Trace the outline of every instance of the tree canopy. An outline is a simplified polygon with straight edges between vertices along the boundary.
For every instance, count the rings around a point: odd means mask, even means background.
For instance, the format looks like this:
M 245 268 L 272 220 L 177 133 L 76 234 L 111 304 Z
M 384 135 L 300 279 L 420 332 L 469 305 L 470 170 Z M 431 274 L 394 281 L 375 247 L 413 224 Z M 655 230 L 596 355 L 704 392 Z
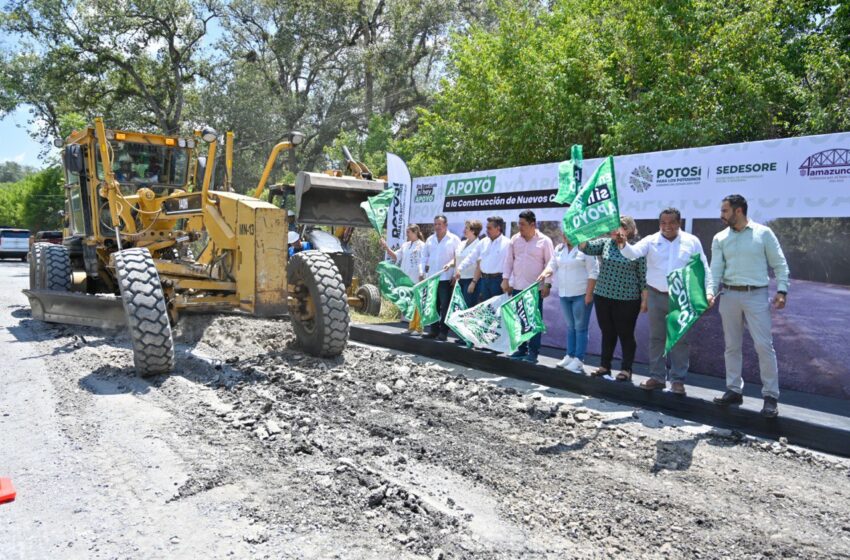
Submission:
M 384 167 L 382 152 L 389 147 L 407 159 L 415 175 L 556 161 L 566 158 L 570 144 L 582 143 L 588 157 L 847 130 L 850 125 L 850 7 L 815 0 L 678 0 L 658 3 L 633 0 L 393 0 L 257 0 L 134 0 L 106 5 L 96 0 L 10 0 L 0 14 L 0 29 L 14 39 L 0 56 L 0 113 L 27 106 L 45 142 L 99 113 L 114 127 L 187 133 L 205 124 L 236 132 L 236 185 L 253 186 L 271 147 L 296 129 L 306 134 L 306 142 L 284 163 L 281 174 L 336 165 L 343 142 L 378 172 Z

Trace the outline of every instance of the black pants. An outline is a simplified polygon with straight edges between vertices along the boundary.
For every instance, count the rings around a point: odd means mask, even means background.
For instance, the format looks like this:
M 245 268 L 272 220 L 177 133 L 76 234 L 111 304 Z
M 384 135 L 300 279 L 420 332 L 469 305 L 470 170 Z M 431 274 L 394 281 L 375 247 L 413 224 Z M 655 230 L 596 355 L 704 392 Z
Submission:
M 636 340 L 634 334 L 635 325 L 640 312 L 640 300 L 617 300 L 594 295 L 594 301 L 598 323 L 602 333 L 601 356 L 601 367 L 611 369 L 613 355 L 619 338 L 622 352 L 622 360 L 621 369 L 631 371 L 633 364 L 636 348 Z
M 437 300 L 437 305 L 439 310 L 440 316 L 439 322 L 432 323 L 429 327 L 432 334 L 442 334 L 447 335 L 449 330 L 445 322 L 448 309 L 452 294 L 452 287 L 451 280 L 441 280 L 438 285 Z

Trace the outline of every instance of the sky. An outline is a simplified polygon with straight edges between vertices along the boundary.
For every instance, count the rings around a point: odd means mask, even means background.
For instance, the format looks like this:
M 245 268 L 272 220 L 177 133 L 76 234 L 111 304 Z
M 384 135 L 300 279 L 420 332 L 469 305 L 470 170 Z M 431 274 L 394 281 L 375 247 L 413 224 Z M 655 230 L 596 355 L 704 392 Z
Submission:
M 20 108 L 0 120 L 0 162 L 13 161 L 21 164 L 41 168 L 43 164 L 38 157 L 42 146 L 31 138 L 27 131 L 27 121 L 29 116 L 26 108 Z

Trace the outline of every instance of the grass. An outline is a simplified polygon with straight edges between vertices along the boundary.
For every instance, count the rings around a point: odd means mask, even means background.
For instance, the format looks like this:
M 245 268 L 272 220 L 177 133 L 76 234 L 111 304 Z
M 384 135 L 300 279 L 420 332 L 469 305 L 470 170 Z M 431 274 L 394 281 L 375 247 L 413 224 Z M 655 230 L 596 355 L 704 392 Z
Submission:
M 378 316 L 374 316 L 363 314 L 353 310 L 351 312 L 351 320 L 356 323 L 377 324 L 384 323 L 397 322 L 402 320 L 401 315 L 397 307 L 386 299 L 382 299 L 381 312 Z

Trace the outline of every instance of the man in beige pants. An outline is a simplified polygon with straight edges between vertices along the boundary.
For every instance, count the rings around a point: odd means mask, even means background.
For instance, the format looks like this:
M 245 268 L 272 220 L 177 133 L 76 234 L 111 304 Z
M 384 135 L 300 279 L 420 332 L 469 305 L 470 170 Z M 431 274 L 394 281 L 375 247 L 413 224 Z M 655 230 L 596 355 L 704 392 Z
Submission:
M 742 372 L 742 344 L 744 325 L 750 332 L 758 357 L 764 402 L 762 415 L 771 419 L 778 415 L 779 380 L 776 353 L 772 342 L 770 307 L 768 288 L 769 279 L 768 268 L 773 269 L 778 289 L 773 303 L 777 309 L 784 309 L 789 285 L 789 268 L 777 238 L 770 228 L 747 219 L 747 200 L 742 195 L 730 195 L 723 199 L 721 207 L 721 220 L 729 226 L 714 237 L 712 244 L 711 270 L 714 286 L 714 293 L 719 295 L 721 281 L 724 288 L 719 307 L 725 339 L 725 361 L 727 390 L 723 396 L 713 399 L 716 404 L 724 406 L 741 404 L 743 387 Z M 709 297 L 709 304 L 713 305 L 715 297 Z

